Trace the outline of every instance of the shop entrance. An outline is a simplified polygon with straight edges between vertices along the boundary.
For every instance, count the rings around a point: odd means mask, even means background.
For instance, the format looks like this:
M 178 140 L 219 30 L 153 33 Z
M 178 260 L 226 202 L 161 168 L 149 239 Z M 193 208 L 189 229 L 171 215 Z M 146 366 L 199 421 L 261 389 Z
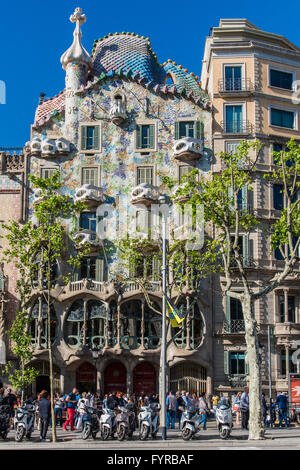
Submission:
M 126 369 L 124 365 L 120 362 L 115 361 L 107 365 L 104 372 L 104 393 L 107 394 L 113 392 L 122 392 L 126 394 L 127 390 L 126 382 L 127 384 L 126 375 Z
M 143 393 L 148 395 L 152 393 L 156 393 L 156 373 L 154 367 L 148 362 L 142 362 L 136 366 L 133 372 L 133 390 L 136 395 Z

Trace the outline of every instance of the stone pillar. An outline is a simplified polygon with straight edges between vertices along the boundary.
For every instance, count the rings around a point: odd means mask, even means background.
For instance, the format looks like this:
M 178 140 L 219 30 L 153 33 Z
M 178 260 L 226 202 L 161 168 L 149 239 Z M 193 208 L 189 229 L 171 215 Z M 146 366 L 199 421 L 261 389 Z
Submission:
M 60 392 L 63 393 L 66 391 L 64 389 L 65 385 L 65 377 L 66 369 L 65 367 L 61 367 L 60 372 Z
M 285 321 L 287 324 L 288 320 L 288 291 L 286 290 L 284 290 L 284 313 Z
M 130 396 L 133 392 L 133 386 L 132 379 L 133 373 L 130 366 L 130 368 L 127 369 L 127 395 Z
M 144 350 L 145 348 L 145 338 L 144 338 L 145 322 L 144 312 L 145 306 L 145 302 L 143 299 L 141 302 L 141 346 Z
M 286 379 L 288 379 L 288 375 L 290 371 L 289 368 L 289 345 L 285 345 L 286 361 Z

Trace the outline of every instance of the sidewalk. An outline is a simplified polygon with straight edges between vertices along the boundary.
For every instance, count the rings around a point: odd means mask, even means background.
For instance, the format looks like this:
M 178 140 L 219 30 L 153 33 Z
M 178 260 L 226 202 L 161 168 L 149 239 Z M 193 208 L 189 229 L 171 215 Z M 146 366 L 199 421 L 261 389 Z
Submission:
M 129 450 L 133 449 L 142 450 L 164 450 L 168 451 L 177 450 L 232 450 L 257 450 L 255 449 L 270 450 L 280 449 L 283 450 L 300 449 L 300 427 L 292 427 L 285 429 L 275 428 L 266 430 L 266 436 L 268 439 L 260 441 L 248 441 L 248 432 L 236 427 L 233 428 L 230 438 L 226 440 L 221 439 L 216 428 L 215 422 L 209 421 L 207 431 L 200 430 L 193 439 L 187 442 L 182 439 L 179 429 L 171 430 L 167 430 L 167 441 L 162 441 L 159 433 L 156 440 L 149 438 L 143 442 L 138 439 L 138 433 L 135 432 L 132 440 L 127 440 L 120 442 L 116 439 L 110 439 L 106 441 L 102 441 L 98 433 L 96 441 L 91 438 L 85 441 L 81 439 L 81 433 L 63 431 L 59 426 L 57 429 L 57 442 L 53 444 L 53 442 L 39 443 L 39 430 L 35 430 L 30 441 L 24 439 L 20 444 L 14 441 L 15 432 L 11 430 L 6 441 L 0 440 L 0 450 L 21 450 L 48 449 L 74 450 L 78 449 L 83 450 Z M 48 438 L 51 438 L 51 430 L 49 427 Z

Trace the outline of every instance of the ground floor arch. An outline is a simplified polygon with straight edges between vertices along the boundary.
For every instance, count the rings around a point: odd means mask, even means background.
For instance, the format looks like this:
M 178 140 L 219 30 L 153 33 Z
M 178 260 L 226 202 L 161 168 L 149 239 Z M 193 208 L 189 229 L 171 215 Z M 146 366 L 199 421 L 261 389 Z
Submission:
M 96 391 L 97 387 L 97 371 L 95 367 L 90 363 L 88 362 L 84 362 L 77 368 L 76 373 L 76 387 L 81 393 L 83 392 Z
M 200 365 L 187 361 L 186 362 L 182 362 L 175 365 L 170 368 L 169 383 L 169 389 L 175 392 L 178 391 L 185 391 L 199 395 L 203 392 L 208 392 L 207 381 L 207 369 Z
M 143 393 L 147 394 L 156 393 L 156 373 L 155 369 L 151 363 L 144 361 L 136 366 L 133 371 L 133 391 L 137 396 Z
M 120 392 L 127 393 L 127 372 L 126 368 L 122 362 L 118 361 L 113 361 L 108 364 L 105 368 L 104 373 L 104 393 L 107 394 L 111 392 Z

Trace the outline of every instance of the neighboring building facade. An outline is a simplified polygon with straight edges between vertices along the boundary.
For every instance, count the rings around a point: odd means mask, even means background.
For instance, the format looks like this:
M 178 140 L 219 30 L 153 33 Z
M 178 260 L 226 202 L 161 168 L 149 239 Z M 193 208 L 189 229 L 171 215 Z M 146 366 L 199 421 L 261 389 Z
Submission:
M 211 34 L 206 40 L 201 79 L 203 89 L 209 93 L 212 103 L 213 127 L 213 150 L 215 155 L 222 151 L 233 152 L 241 140 L 259 140 L 265 144 L 264 151 L 257 163 L 257 177 L 252 193 L 245 189 L 241 203 L 259 217 L 261 225 L 268 230 L 279 215 L 284 203 L 279 184 L 266 180 L 263 176 L 274 169 L 273 151 L 284 150 L 287 142 L 292 137 L 299 141 L 299 123 L 300 101 L 295 99 L 296 81 L 300 79 L 300 49 L 282 36 L 264 32 L 245 19 L 221 19 L 218 27 L 212 29 Z M 292 342 L 300 339 L 300 283 L 293 278 L 289 278 L 278 288 L 264 299 L 256 302 L 255 312 L 259 327 L 263 370 L 263 388 L 267 393 L 269 386 L 269 358 L 267 342 L 268 326 L 270 327 L 271 345 L 271 363 L 273 392 L 287 389 L 287 376 L 289 372 L 296 372 L 297 367 L 292 361 Z M 214 333 L 217 339 L 214 350 L 216 367 L 214 377 L 214 383 L 222 391 L 237 389 L 247 380 L 247 363 L 245 354 L 244 327 L 240 305 L 236 300 L 215 298 L 214 315 Z M 282 265 L 280 252 L 270 253 L 265 234 L 260 228 L 251 233 L 241 237 L 241 247 L 244 256 L 248 261 L 248 275 L 254 290 L 270 279 Z M 211 167 L 214 172 L 221 171 L 220 161 L 216 157 Z M 216 284 L 222 283 L 222 279 L 215 279 Z

